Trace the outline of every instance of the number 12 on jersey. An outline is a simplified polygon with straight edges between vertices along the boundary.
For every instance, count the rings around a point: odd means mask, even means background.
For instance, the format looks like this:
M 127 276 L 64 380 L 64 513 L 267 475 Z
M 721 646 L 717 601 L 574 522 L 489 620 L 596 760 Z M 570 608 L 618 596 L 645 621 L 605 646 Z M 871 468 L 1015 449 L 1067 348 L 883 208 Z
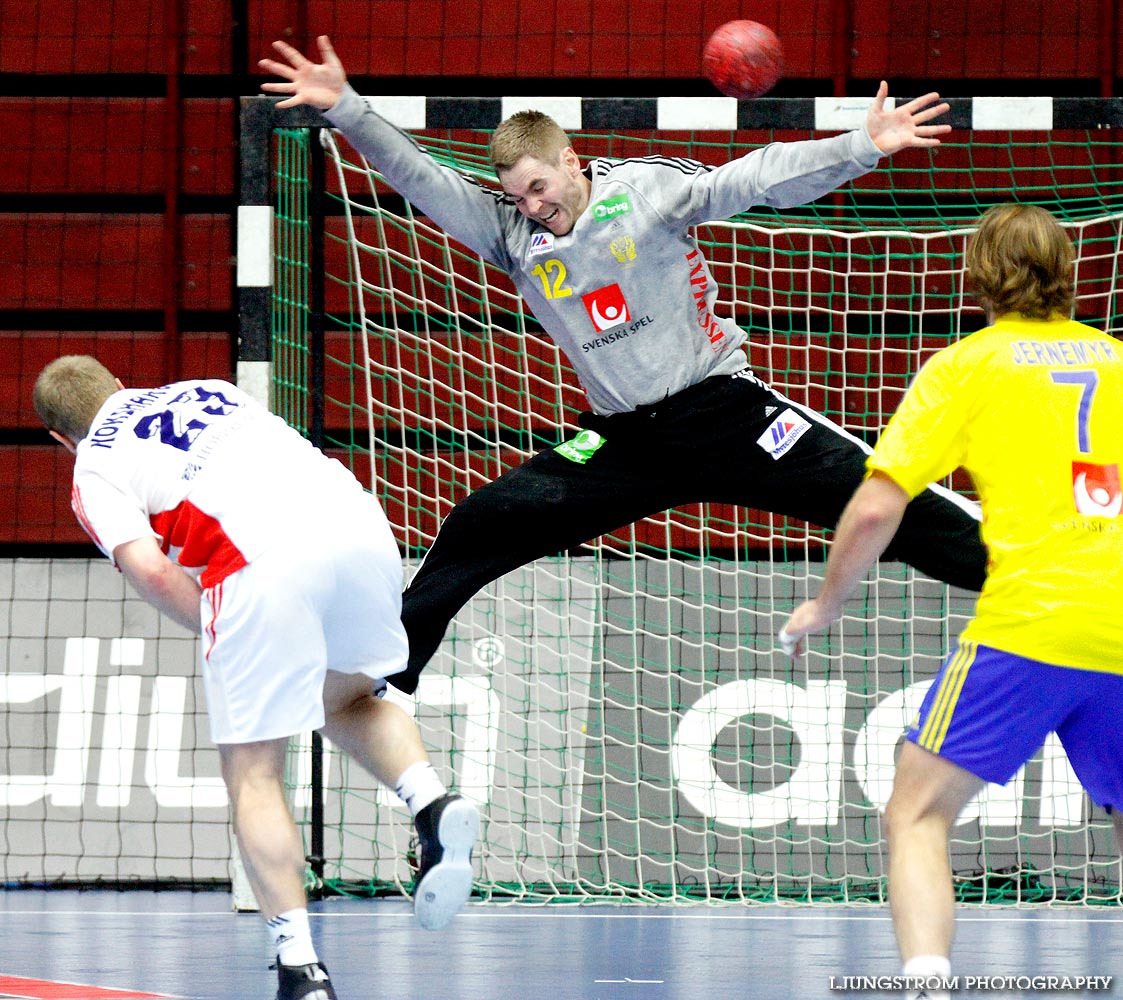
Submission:
M 549 259 L 543 264 L 536 265 L 531 272 L 539 278 L 542 284 L 544 296 L 548 299 L 554 299 L 566 297 L 572 295 L 572 288 L 566 286 L 565 281 L 567 273 L 563 262 L 556 259 Z

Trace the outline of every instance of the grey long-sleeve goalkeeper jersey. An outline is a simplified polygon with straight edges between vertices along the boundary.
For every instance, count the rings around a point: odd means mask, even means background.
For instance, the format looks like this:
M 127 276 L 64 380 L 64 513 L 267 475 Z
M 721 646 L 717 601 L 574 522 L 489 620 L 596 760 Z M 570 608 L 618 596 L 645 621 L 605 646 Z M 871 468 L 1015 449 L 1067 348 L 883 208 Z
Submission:
M 755 204 L 784 208 L 807 203 L 873 168 L 881 155 L 865 129 L 819 140 L 772 144 L 716 167 L 677 157 L 653 156 L 621 160 L 593 159 L 586 168 L 592 183 L 589 205 L 568 234 L 559 236 L 524 216 L 502 191 L 486 187 L 437 162 L 348 88 L 326 116 L 385 177 L 389 184 L 453 237 L 508 273 L 535 316 L 573 365 L 593 410 L 604 415 L 655 402 L 715 374 L 733 373 L 747 367 L 744 332 L 729 319 L 713 312 L 718 288 L 689 227 L 709 221 L 729 218 Z

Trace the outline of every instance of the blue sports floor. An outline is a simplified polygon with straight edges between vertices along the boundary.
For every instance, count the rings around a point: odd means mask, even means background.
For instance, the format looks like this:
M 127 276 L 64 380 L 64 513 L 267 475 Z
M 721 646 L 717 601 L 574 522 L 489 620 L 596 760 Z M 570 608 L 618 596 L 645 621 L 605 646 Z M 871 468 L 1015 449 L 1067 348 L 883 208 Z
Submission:
M 841 977 L 895 975 L 899 968 L 887 910 L 878 907 L 676 906 L 556 906 L 548 908 L 471 904 L 443 931 L 431 934 L 414 927 L 408 901 L 331 899 L 313 904 L 313 933 L 341 1000 L 767 1000 L 893 995 L 844 988 Z M 168 995 L 203 1000 L 273 1000 L 275 985 L 264 927 L 258 915 L 231 913 L 227 896 L 216 893 L 9 890 L 0 894 L 0 996 L 82 1000 Z M 957 997 L 1123 996 L 1123 909 L 1014 909 L 960 908 L 954 972 L 964 976 L 1116 976 L 1109 991 L 969 990 Z

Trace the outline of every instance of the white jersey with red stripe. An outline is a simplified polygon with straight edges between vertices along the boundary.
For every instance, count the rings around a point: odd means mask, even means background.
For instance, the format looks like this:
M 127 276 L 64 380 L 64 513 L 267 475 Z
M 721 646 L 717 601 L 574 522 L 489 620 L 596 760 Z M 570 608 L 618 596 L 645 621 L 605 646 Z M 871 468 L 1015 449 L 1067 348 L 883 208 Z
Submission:
M 325 456 L 280 419 L 228 381 L 209 379 L 184 381 L 149 389 L 128 389 L 113 394 L 100 409 L 86 437 L 77 446 L 72 503 L 80 522 L 100 549 L 111 559 L 117 546 L 144 536 L 156 536 L 165 551 L 209 588 L 276 544 L 299 544 L 299 525 L 323 513 L 325 502 L 345 491 L 363 491 L 345 466 Z

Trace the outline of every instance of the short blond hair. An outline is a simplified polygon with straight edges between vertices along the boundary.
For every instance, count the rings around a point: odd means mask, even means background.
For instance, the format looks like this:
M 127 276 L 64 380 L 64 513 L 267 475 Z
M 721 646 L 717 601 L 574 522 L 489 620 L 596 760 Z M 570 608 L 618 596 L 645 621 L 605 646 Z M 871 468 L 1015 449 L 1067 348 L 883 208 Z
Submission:
M 100 362 L 88 355 L 70 355 L 61 357 L 46 365 L 37 378 L 33 392 L 33 401 L 36 412 L 48 429 L 56 431 L 77 442 L 85 438 L 98 411 L 107 399 L 118 390 L 115 378 Z
M 569 135 L 550 117 L 540 111 L 528 110 L 515 113 L 502 122 L 493 132 L 489 145 L 489 155 L 492 166 L 497 175 L 514 167 L 523 156 L 530 156 L 552 165 L 557 165 L 560 161 L 562 151 L 570 145 Z
M 1051 213 L 1039 206 L 1007 203 L 991 207 L 980 218 L 977 230 L 969 240 L 966 254 L 967 278 L 981 304 L 995 317 L 1008 313 L 1017 313 L 1032 319 L 1046 319 L 1055 313 L 1071 316 L 1074 304 L 1074 249 L 1071 240 Z

